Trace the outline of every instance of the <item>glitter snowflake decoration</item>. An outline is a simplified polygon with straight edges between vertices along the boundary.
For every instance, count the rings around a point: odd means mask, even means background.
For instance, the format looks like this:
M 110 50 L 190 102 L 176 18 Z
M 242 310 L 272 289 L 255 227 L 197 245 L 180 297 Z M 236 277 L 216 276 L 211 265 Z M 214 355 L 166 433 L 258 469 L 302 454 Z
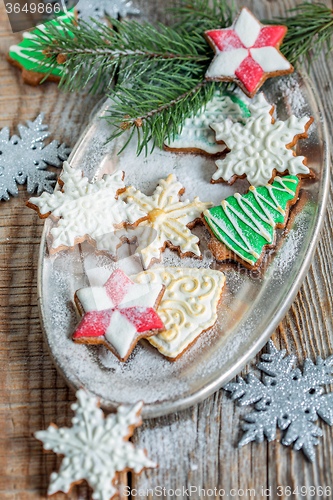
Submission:
M 53 451 L 64 456 L 58 473 L 54 472 L 51 474 L 48 495 L 52 495 L 58 492 L 68 493 L 73 485 L 85 479 L 92 488 L 94 492 L 92 496 L 93 500 L 109 500 L 117 494 L 117 490 L 115 486 L 116 473 L 125 470 L 132 470 L 136 473 L 140 473 L 144 468 L 154 468 L 158 465 L 148 459 L 144 451 L 135 447 L 128 439 L 132 436 L 134 428 L 141 425 L 140 413 L 142 406 L 141 401 L 133 406 L 120 406 L 116 414 L 111 414 L 105 418 L 99 404 L 98 398 L 88 396 L 82 388 L 77 393 L 77 402 L 71 406 L 75 414 L 71 428 L 58 428 L 53 424 L 45 431 L 35 432 L 35 437 L 44 443 L 44 449 Z
M 174 174 L 170 174 L 167 178 L 161 180 L 152 196 L 147 196 L 132 186 L 128 188 L 121 196 L 123 199 L 140 207 L 142 211 L 147 214 L 147 218 L 134 229 L 132 237 L 136 239 L 138 244 L 136 255 L 141 257 L 144 269 L 147 269 L 151 263 L 153 259 L 160 260 L 160 255 L 167 245 L 171 247 L 178 248 L 180 253 L 184 254 L 189 253 L 201 258 L 201 253 L 198 245 L 199 241 L 198 237 L 192 234 L 188 226 L 192 227 L 200 218 L 202 212 L 208 208 L 212 208 L 212 203 L 201 203 L 198 197 L 194 197 L 193 203 L 188 200 L 180 201 L 180 196 L 185 190 Z M 130 236 L 131 230 L 126 237 Z
M 133 203 L 128 204 L 117 198 L 118 192 L 124 190 L 126 186 L 123 181 L 124 173 L 120 170 L 111 175 L 106 175 L 100 180 L 91 184 L 86 176 L 85 178 L 80 170 L 71 168 L 68 162 L 65 162 L 63 172 L 60 179 L 63 190 L 56 192 L 52 195 L 45 193 L 39 198 L 32 198 L 26 204 L 37 211 L 42 219 L 49 215 L 58 222 L 57 226 L 51 229 L 51 235 L 53 239 L 50 252 L 54 253 L 60 250 L 73 247 L 78 243 L 86 240 L 94 242 L 98 249 L 115 252 L 119 241 L 115 234 L 115 228 L 124 226 L 124 222 L 133 223 L 147 215 L 138 206 Z M 105 235 L 110 235 L 107 241 L 109 245 L 108 249 L 100 243 Z
M 132 6 L 132 0 L 80 0 L 75 2 L 74 0 L 65 0 L 65 4 L 70 8 L 76 5 L 78 18 L 83 20 L 95 28 L 98 28 L 98 25 L 92 21 L 91 17 L 102 24 L 105 20 L 105 16 L 116 19 L 120 16 L 125 17 L 130 14 L 139 14 L 140 10 Z M 44 3 L 55 3 L 59 0 L 44 0 Z
M 231 183 L 238 177 L 245 175 L 250 184 L 256 187 L 267 184 L 273 176 L 275 170 L 281 173 L 288 171 L 292 175 L 310 175 L 310 170 L 306 165 L 306 159 L 302 156 L 295 156 L 290 147 L 294 145 L 299 137 L 306 137 L 308 128 L 314 120 L 306 116 L 299 119 L 293 115 L 284 122 L 280 120 L 274 121 L 271 115 L 273 108 L 266 100 L 262 92 L 258 97 L 257 102 L 249 106 L 251 116 L 246 119 L 245 125 L 234 123 L 229 119 L 210 125 L 216 134 L 216 142 L 223 141 L 231 151 L 225 158 L 216 161 L 217 170 L 213 176 L 213 183 L 222 180 Z
M 262 355 L 262 360 L 257 367 L 264 373 L 262 382 L 252 373 L 248 374 L 246 382 L 243 378 L 238 377 L 236 382 L 227 384 L 224 389 L 232 393 L 232 400 L 239 399 L 240 405 L 244 406 L 255 403 L 255 411 L 246 416 L 243 428 L 245 433 L 238 446 L 245 445 L 252 441 L 263 442 L 264 436 L 270 441 L 275 440 L 277 426 L 282 430 L 288 430 L 282 440 L 282 444 L 287 446 L 295 442 L 294 449 L 298 450 L 302 449 L 305 454 L 312 462 L 315 458 L 314 446 L 319 442 L 317 438 L 322 436 L 322 430 L 313 423 L 317 420 L 318 416 L 328 424 L 333 426 L 333 393 L 324 393 L 324 389 L 320 386 L 332 383 L 333 363 L 333 355 L 324 361 L 319 356 L 314 364 L 310 359 L 306 359 L 303 366 L 303 373 L 298 369 L 293 368 L 296 359 L 294 355 L 285 356 L 286 350 L 279 351 L 271 340 L 268 344 L 268 353 Z
M 56 174 L 45 170 L 48 165 L 57 167 L 61 167 L 63 161 L 67 159 L 71 150 L 64 144 L 59 145 L 58 141 L 53 141 L 45 147 L 43 141 L 51 134 L 47 131 L 48 126 L 43 124 L 44 114 L 42 113 L 32 122 L 27 120 L 27 126 L 22 125 L 18 125 L 20 136 L 14 135 L 10 138 L 10 131 L 8 127 L 4 127 L 0 132 L 0 200 L 9 200 L 9 195 L 18 196 L 18 189 L 17 184 L 22 185 L 27 182 L 27 191 L 31 194 L 37 190 L 38 196 L 44 191 L 52 192 L 56 181 Z

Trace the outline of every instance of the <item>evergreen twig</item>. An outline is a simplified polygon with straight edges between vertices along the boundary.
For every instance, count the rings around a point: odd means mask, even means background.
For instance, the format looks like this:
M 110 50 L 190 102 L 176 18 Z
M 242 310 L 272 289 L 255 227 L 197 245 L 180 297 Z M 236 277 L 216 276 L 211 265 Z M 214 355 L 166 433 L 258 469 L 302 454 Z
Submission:
M 269 24 L 275 24 L 280 23 L 288 27 L 288 31 L 281 49 L 286 58 L 293 64 L 306 60 L 310 66 L 311 61 L 317 58 L 326 45 L 327 56 L 332 51 L 333 21 L 333 11 L 324 4 L 305 2 L 288 11 L 290 13 L 295 13 L 295 15 L 288 17 L 279 17 L 272 20 L 266 20 L 262 23 Z
M 138 155 L 143 149 L 147 152 L 148 144 L 152 139 L 152 149 L 181 130 L 185 119 L 189 114 L 198 110 L 209 101 L 217 88 L 225 89 L 226 85 L 206 81 L 204 76 L 214 54 L 202 34 L 208 29 L 225 27 L 231 25 L 235 16 L 234 4 L 224 0 L 213 0 L 209 7 L 207 0 L 178 0 L 171 11 L 177 23 L 171 27 L 159 24 L 155 27 L 148 23 L 140 24 L 134 21 L 124 21 L 112 20 L 112 27 L 99 24 L 99 31 L 82 22 L 79 26 L 73 25 L 68 32 L 68 23 L 62 31 L 51 25 L 47 32 L 41 32 L 36 43 L 36 48 L 47 54 L 47 63 L 53 67 L 64 61 L 64 70 L 60 85 L 73 92 L 89 85 L 91 92 L 109 93 L 114 104 L 107 118 L 114 128 L 110 141 L 131 128 L 130 138 L 136 131 L 138 136 Z M 266 24 L 285 24 L 289 29 L 281 49 L 283 53 L 292 64 L 299 60 L 310 61 L 312 57 L 317 57 L 325 45 L 328 55 L 332 49 L 333 13 L 325 4 L 304 2 L 289 12 L 295 15 L 262 22 Z M 111 88 L 116 75 L 117 81 L 114 89 Z

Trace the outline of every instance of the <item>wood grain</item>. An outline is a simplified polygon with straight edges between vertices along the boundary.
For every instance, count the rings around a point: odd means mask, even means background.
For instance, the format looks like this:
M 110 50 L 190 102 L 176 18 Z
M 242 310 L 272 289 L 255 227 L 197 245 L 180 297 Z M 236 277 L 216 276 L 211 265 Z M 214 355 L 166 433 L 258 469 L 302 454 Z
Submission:
M 41 445 L 31 437 L 33 433 L 53 422 L 60 426 L 69 425 L 72 414 L 69 406 L 75 396 L 67 387 L 53 365 L 44 344 L 39 321 L 36 296 L 36 275 L 39 243 L 43 224 L 34 212 L 24 206 L 28 196 L 23 185 L 18 197 L 6 202 L 0 202 L 0 337 L 1 343 L 0 356 L 2 372 L 0 379 L 0 500 L 40 500 L 45 498 L 49 475 L 60 461 L 53 453 L 44 454 Z M 301 453 L 296 453 L 277 442 L 248 445 L 240 450 L 235 447 L 241 435 L 240 422 L 246 411 L 233 404 L 222 389 L 201 404 L 173 415 L 148 421 L 136 431 L 133 440 L 139 446 L 147 449 L 150 457 L 159 463 L 159 468 L 145 472 L 139 476 L 129 476 L 130 486 L 146 494 L 132 498 L 160 498 L 153 489 L 158 486 L 166 489 L 163 499 L 187 498 L 186 489 L 193 487 L 190 499 L 209 498 L 269 498 L 262 493 L 262 488 L 271 489 L 270 498 L 308 499 L 329 497 L 307 494 L 277 495 L 277 486 L 290 486 L 292 491 L 303 486 L 329 486 L 333 489 L 333 430 L 327 425 L 319 423 L 324 433 L 317 450 L 317 461 L 313 464 L 308 463 Z M 87 123 L 97 99 L 82 93 L 74 96 L 62 93 L 51 82 L 34 89 L 22 83 L 20 72 L 7 63 L 5 56 L 9 46 L 21 37 L 11 34 L 2 3 L 0 1 L 0 127 L 9 126 L 13 134 L 17 125 L 27 119 L 33 119 L 43 110 L 53 138 L 64 141 L 73 146 Z M 301 360 L 308 355 L 313 359 L 318 355 L 325 357 L 332 354 L 333 310 L 333 200 L 331 188 L 324 226 L 312 266 L 290 310 L 273 337 L 277 345 L 297 354 Z M 333 137 L 333 56 L 327 62 L 322 56 L 313 65 L 312 76 L 325 108 L 331 137 Z M 295 0 L 252 0 L 245 3 L 260 19 L 282 14 L 296 4 Z M 163 21 L 165 4 L 162 0 L 142 0 L 133 2 L 141 8 L 144 15 L 155 21 Z M 91 497 L 88 488 L 83 485 L 74 489 L 68 498 L 72 500 L 87 500 Z M 225 490 L 210 497 L 208 489 Z M 55 500 L 65 499 L 64 494 L 55 495 Z M 128 481 L 124 475 L 121 480 L 123 487 Z M 326 4 L 333 7 L 331 0 L 325 0 Z M 251 369 L 249 364 L 243 373 Z

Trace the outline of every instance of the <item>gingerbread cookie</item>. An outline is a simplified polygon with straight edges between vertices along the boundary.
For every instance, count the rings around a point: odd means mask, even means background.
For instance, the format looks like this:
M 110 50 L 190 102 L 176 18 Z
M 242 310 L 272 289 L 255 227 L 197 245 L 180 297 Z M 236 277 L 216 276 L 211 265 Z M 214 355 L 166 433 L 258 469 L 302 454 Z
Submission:
M 220 300 L 225 281 L 225 277 L 222 272 L 209 269 L 183 268 L 165 268 L 157 268 L 131 276 L 132 282 L 146 284 L 163 284 L 166 289 L 157 311 L 165 326 L 165 330 L 147 340 L 170 360 L 174 361 L 181 356 L 200 335 L 214 325 L 217 319 L 217 306 Z
M 12 45 L 9 50 L 7 57 L 9 63 L 21 69 L 23 81 L 28 84 L 35 86 L 39 85 L 47 75 L 46 80 L 59 83 L 63 72 L 63 66 L 60 64 L 56 67 L 52 69 L 51 73 L 49 74 L 50 69 L 47 63 L 41 65 L 46 57 L 41 50 L 36 49 L 35 42 L 37 35 L 41 36 L 41 32 L 47 34 L 49 26 L 55 27 L 59 30 L 64 30 L 60 23 L 65 23 L 69 25 L 75 20 L 75 9 L 73 8 L 65 13 L 56 17 L 54 20 L 38 26 L 35 30 L 23 33 L 23 39 L 21 43 L 17 45 Z
M 285 177 L 275 177 L 273 183 L 258 188 L 251 186 L 247 194 L 241 195 L 237 193 L 222 201 L 220 206 L 204 211 L 202 218 L 212 236 L 209 247 L 216 259 L 220 261 L 229 260 L 234 260 L 253 270 L 259 267 L 266 250 L 275 246 L 275 229 L 284 227 L 287 222 L 290 206 L 295 204 L 298 198 L 300 180 L 295 176 L 287 176 Z
M 247 95 L 252 98 L 257 92 L 267 78 L 288 74 L 293 72 L 292 66 L 279 50 L 287 31 L 286 26 L 264 26 L 257 20 L 247 8 L 243 7 L 232 26 L 228 28 L 205 31 L 205 37 L 216 54 L 206 73 L 206 80 L 227 81 L 235 82 L 243 91 Z
M 223 94 L 216 92 L 211 100 L 196 113 L 186 118 L 182 130 L 171 139 L 164 143 L 164 149 L 169 151 L 183 153 L 194 153 L 212 156 L 218 156 L 224 153 L 227 149 L 224 143 L 217 143 L 215 139 L 215 135 L 210 126 L 213 123 L 230 118 L 234 122 L 244 122 L 244 119 L 250 115 L 247 104 L 238 97 L 231 93 Z
M 164 330 L 164 324 L 156 311 L 164 292 L 164 286 L 160 284 L 134 284 L 122 270 L 115 270 L 103 287 L 94 287 L 84 288 L 76 292 L 75 301 L 80 312 L 84 314 L 83 318 L 72 337 L 74 342 L 86 344 L 105 345 L 120 361 L 125 362 L 136 344 L 142 338 L 147 338 Z
M 202 259 L 201 253 L 198 245 L 199 241 L 198 237 L 192 234 L 190 230 L 196 223 L 201 222 L 201 213 L 206 209 L 211 207 L 212 203 L 202 203 L 196 196 L 192 203 L 188 200 L 180 201 L 180 196 L 186 191 L 173 173 L 166 178 L 161 180 L 152 196 L 147 196 L 131 186 L 119 197 L 138 207 L 148 216 L 134 229 L 132 237 L 129 233 L 124 239 L 137 241 L 136 255 L 140 256 L 145 270 L 155 261 L 160 261 L 162 253 L 167 246 L 174 250 L 178 250 L 180 256 L 194 256 Z
M 59 180 L 62 190 L 52 194 L 44 193 L 40 198 L 31 198 L 26 205 L 37 211 L 41 219 L 50 216 L 57 222 L 57 226 L 51 229 L 51 240 L 50 253 L 53 254 L 61 250 L 73 249 L 75 245 L 86 240 L 93 244 L 100 250 L 108 251 L 114 254 L 120 241 L 115 233 L 116 229 L 123 227 L 125 223 L 134 224 L 146 217 L 146 213 L 135 203 L 126 203 L 118 198 L 118 194 L 124 191 L 126 187 L 123 181 L 124 175 L 123 171 L 117 171 L 111 175 L 104 175 L 103 179 L 91 184 L 80 170 L 71 168 L 69 162 L 64 162 L 63 171 Z M 103 239 L 106 234 L 108 238 Z
M 216 142 L 224 142 L 231 151 L 222 159 L 216 161 L 217 170 L 213 175 L 211 182 L 228 182 L 231 186 L 237 178 L 247 178 L 250 184 L 255 187 L 264 185 L 272 180 L 278 172 L 282 174 L 287 173 L 301 177 L 310 177 L 314 175 L 307 166 L 305 157 L 299 156 L 291 149 L 299 139 L 306 138 L 308 130 L 314 119 L 306 116 L 299 119 L 293 115 L 284 122 L 280 120 L 275 120 L 272 116 L 275 107 L 268 104 L 263 93 L 258 95 L 257 103 L 249 105 L 251 116 L 246 119 L 245 125 L 238 123 L 233 123 L 228 119 L 220 123 L 216 123 L 210 126 L 216 132 Z
M 140 416 L 143 403 L 139 402 L 132 406 L 119 405 L 117 412 L 104 417 L 97 397 L 88 395 L 85 390 L 81 389 L 76 393 L 77 401 L 71 407 L 75 413 L 71 428 L 59 428 L 52 423 L 46 431 L 39 431 L 34 434 L 35 438 L 43 443 L 46 451 L 52 450 L 63 457 L 59 471 L 51 474 L 47 496 L 51 496 L 58 492 L 69 493 L 74 485 L 86 481 L 93 490 L 93 499 L 110 500 L 118 493 L 116 486 L 117 472 L 130 470 L 137 474 L 146 468 L 154 468 L 158 465 L 147 457 L 145 450 L 135 448 L 129 440 L 133 433 L 134 429 L 142 424 Z

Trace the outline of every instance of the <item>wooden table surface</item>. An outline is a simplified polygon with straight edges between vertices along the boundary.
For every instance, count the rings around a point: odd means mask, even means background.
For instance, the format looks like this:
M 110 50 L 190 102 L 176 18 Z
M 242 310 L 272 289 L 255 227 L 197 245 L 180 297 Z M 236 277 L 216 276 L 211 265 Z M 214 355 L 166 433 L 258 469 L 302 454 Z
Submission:
M 21 186 L 18 197 L 0 203 L 0 361 L 0 500 L 40 500 L 45 498 L 49 475 L 61 463 L 54 453 L 43 453 L 41 444 L 32 438 L 32 434 L 54 422 L 59 426 L 70 425 L 72 414 L 69 406 L 75 397 L 53 365 L 44 343 L 38 315 L 36 289 L 38 253 L 43 224 L 34 212 L 24 205 L 27 199 L 26 186 Z M 148 449 L 148 456 L 159 463 L 159 468 L 137 475 L 123 475 L 121 482 L 141 491 L 141 498 L 160 498 L 158 492 L 145 494 L 147 488 L 164 487 L 163 498 L 188 498 L 186 489 L 192 487 L 190 499 L 219 498 L 208 489 L 225 489 L 225 498 L 247 498 L 259 498 L 333 498 L 333 429 L 322 422 L 323 437 L 316 449 L 317 457 L 313 464 L 308 463 L 301 452 L 295 452 L 279 443 L 280 433 L 276 442 L 253 443 L 240 449 L 235 448 L 241 434 L 240 419 L 244 412 L 221 390 L 200 404 L 176 414 L 147 421 L 135 432 L 133 440 L 138 446 Z M 86 125 L 97 99 L 84 93 L 72 95 L 61 93 L 52 82 L 36 88 L 23 85 L 20 72 L 6 62 L 5 55 L 10 45 L 21 37 L 12 35 L 3 4 L 0 0 L 0 128 L 8 125 L 15 134 L 17 125 L 44 112 L 53 138 L 73 146 Z M 333 211 L 331 186 L 327 215 L 313 262 L 302 287 L 287 315 L 276 331 L 273 338 L 277 346 L 297 353 L 301 360 L 308 355 L 312 360 L 318 355 L 326 357 L 332 354 L 333 328 L 333 265 Z M 313 65 L 312 76 L 325 109 L 331 138 L 333 135 L 333 54 L 328 60 L 321 56 Z M 293 0 L 252 0 L 245 3 L 260 19 L 282 14 L 297 3 Z M 151 20 L 165 20 L 163 0 L 133 0 Z M 92 493 L 84 484 L 73 489 L 68 498 L 72 500 L 89 500 Z M 320 496 L 320 489 L 314 496 L 310 486 L 331 487 L 332 495 Z M 279 496 L 277 486 L 290 487 Z M 65 494 L 56 494 L 55 500 L 65 499 Z M 301 495 L 301 486 L 307 486 L 307 494 Z M 271 488 L 271 495 L 262 492 L 262 488 Z M 325 0 L 326 4 L 332 7 L 333 1 Z M 123 489 L 122 498 L 127 498 Z

